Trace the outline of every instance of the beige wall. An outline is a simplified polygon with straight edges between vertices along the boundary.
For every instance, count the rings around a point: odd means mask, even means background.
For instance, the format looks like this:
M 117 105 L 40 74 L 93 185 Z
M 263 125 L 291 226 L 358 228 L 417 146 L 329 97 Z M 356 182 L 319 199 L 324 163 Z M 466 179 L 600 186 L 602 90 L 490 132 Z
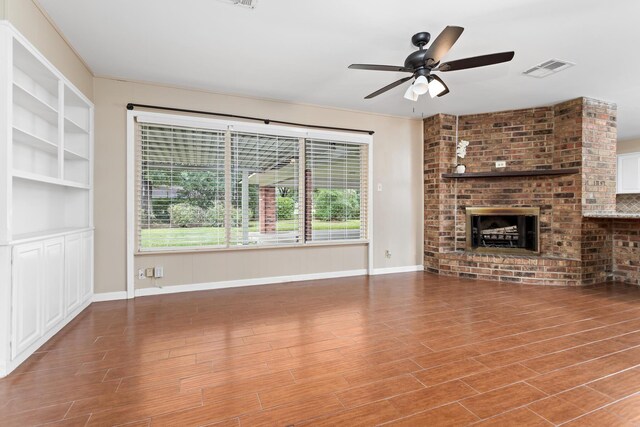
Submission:
M 640 139 L 634 139 L 636 140 L 618 141 L 617 146 L 617 153 L 620 154 L 636 152 L 640 152 Z
M 32 0 L 0 0 L 0 19 L 6 19 L 14 25 L 33 45 L 81 91 L 90 99 L 93 100 L 93 75 L 39 9 Z
M 126 103 L 131 102 L 214 111 L 313 124 L 375 130 L 373 146 L 374 159 L 373 163 L 374 179 L 373 210 L 374 268 L 381 268 L 422 265 L 422 121 L 356 112 L 164 87 L 154 85 L 95 78 L 94 90 L 96 108 L 95 173 L 95 211 L 96 243 L 95 290 L 99 293 L 125 290 L 126 198 Z M 162 263 L 165 268 L 164 284 L 198 283 L 359 269 L 367 267 L 366 246 L 343 246 L 287 249 L 256 249 L 232 252 L 222 251 L 188 255 L 138 256 L 136 262 L 139 267 Z M 386 248 L 392 252 L 391 259 L 384 258 Z M 378 183 L 382 184 L 383 192 L 374 191 Z M 139 286 L 149 286 L 151 281 L 144 281 Z

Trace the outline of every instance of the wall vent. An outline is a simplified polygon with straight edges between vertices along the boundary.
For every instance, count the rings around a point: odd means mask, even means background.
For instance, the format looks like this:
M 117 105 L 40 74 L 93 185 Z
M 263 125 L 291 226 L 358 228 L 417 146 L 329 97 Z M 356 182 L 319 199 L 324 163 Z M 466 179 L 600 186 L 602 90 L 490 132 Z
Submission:
M 256 7 L 257 0 L 220 0 L 226 3 L 228 3 L 240 6 L 252 9 Z
M 557 73 L 571 67 L 575 65 L 575 64 L 565 61 L 555 59 L 551 59 L 528 69 L 523 72 L 524 75 L 532 77 L 541 78 Z

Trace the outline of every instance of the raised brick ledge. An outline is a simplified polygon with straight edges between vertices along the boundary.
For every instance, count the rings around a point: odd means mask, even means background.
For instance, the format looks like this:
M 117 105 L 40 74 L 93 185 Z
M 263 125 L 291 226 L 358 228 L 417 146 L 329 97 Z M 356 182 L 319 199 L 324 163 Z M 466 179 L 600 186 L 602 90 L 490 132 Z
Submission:
M 441 254 L 448 258 L 463 259 L 474 258 L 474 260 L 485 261 L 483 262 L 490 261 L 490 259 L 505 260 L 518 260 L 551 261 L 555 263 L 559 261 L 577 262 L 581 262 L 581 260 L 572 258 L 561 257 L 540 255 L 526 255 L 485 253 L 463 250 L 458 250 L 456 251 L 445 252 Z

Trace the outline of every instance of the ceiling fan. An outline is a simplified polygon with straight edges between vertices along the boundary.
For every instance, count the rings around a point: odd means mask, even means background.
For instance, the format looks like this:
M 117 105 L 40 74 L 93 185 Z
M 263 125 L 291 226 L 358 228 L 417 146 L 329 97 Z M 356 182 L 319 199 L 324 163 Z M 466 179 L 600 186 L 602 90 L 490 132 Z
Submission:
M 352 69 L 411 73 L 411 76 L 403 78 L 384 87 L 366 96 L 365 99 L 371 99 L 414 78 L 415 80 L 405 93 L 404 97 L 410 100 L 417 101 L 419 96 L 428 92 L 432 98 L 436 96 L 440 97 L 449 93 L 449 89 L 441 78 L 431 72 L 446 72 L 481 67 L 510 61 L 515 56 L 513 51 L 478 56 L 447 62 L 441 64 L 440 60 L 448 52 L 458 39 L 465 29 L 457 26 L 447 26 L 430 45 L 428 49 L 424 49 L 430 40 L 430 33 L 422 32 L 415 34 L 412 38 L 412 43 L 420 49 L 412 53 L 407 57 L 403 66 L 378 65 L 370 64 L 353 64 L 348 67 Z

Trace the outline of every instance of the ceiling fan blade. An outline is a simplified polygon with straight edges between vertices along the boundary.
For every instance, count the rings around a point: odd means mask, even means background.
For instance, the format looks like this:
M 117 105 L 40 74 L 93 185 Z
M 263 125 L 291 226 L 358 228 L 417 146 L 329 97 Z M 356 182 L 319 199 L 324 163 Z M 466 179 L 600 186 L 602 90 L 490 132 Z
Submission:
M 370 94 L 365 97 L 365 99 L 370 99 L 375 97 L 395 87 L 400 85 L 405 82 L 413 78 L 413 76 L 409 76 L 394 82 Z
M 462 59 L 444 63 L 439 66 L 435 71 L 447 72 L 486 66 L 511 61 L 514 56 L 514 51 L 510 52 L 504 52 L 479 56 Z
M 430 64 L 426 65 L 430 65 L 438 63 L 444 55 L 448 52 L 458 39 L 464 30 L 464 28 L 455 26 L 447 26 L 430 45 L 424 57 Z
M 432 74 L 432 77 L 440 83 L 444 88 L 444 90 L 437 95 L 437 97 L 441 97 L 449 93 L 450 92 L 448 87 L 441 78 L 436 75 Z
M 348 67 L 350 69 L 366 70 L 379 71 L 406 72 L 412 72 L 413 74 L 414 70 L 401 66 L 386 65 L 366 64 L 353 64 Z

